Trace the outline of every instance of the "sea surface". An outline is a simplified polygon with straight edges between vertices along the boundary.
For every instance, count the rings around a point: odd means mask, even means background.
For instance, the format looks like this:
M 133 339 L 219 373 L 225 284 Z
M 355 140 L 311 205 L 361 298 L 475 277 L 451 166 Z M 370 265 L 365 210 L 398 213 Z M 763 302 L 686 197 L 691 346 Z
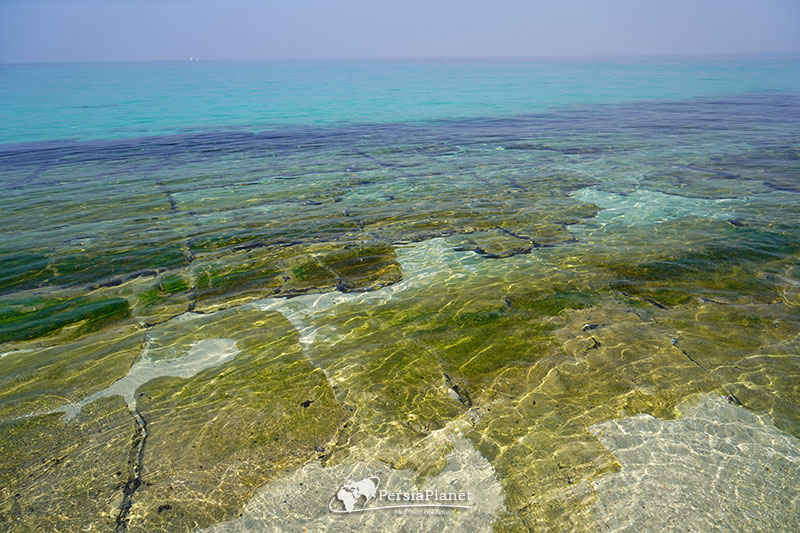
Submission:
M 355 531 L 359 530 L 526 531 L 800 530 L 800 56 L 723 57 L 187 62 L 0 65 L 0 529 L 12 531 Z M 388 503 L 361 493 L 351 514 L 340 494 L 357 486 L 397 492 L 470 492 L 467 506 L 376 509 Z

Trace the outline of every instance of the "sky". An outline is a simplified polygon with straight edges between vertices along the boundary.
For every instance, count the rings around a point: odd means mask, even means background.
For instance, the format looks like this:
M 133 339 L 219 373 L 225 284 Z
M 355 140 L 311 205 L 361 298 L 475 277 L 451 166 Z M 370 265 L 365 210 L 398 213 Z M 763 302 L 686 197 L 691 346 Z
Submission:
M 41 62 L 212 59 L 248 59 L 549 56 L 690 55 L 800 53 L 800 0 L 305 0 L 0 0 L 0 62 Z

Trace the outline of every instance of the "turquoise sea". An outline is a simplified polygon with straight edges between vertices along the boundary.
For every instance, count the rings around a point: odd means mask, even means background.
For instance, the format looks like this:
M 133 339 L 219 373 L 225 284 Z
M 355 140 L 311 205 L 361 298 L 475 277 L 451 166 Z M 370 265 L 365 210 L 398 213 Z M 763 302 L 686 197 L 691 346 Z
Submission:
M 0 65 L 0 529 L 11 531 L 646 531 L 681 530 L 797 531 L 800 525 L 800 56 L 734 57 L 241 61 Z M 378 491 L 471 493 L 466 506 L 385 511 Z
M 229 130 L 261 132 L 288 125 L 327 126 L 416 123 L 439 119 L 490 118 L 512 117 L 601 104 L 682 100 L 707 97 L 725 97 L 763 92 L 796 93 L 800 85 L 800 69 L 797 56 L 767 56 L 748 58 L 700 58 L 686 57 L 571 59 L 467 59 L 312 61 L 191 61 L 181 62 L 0 65 L 0 121 L 3 125 L 0 142 L 11 143 L 64 140 L 99 140 Z

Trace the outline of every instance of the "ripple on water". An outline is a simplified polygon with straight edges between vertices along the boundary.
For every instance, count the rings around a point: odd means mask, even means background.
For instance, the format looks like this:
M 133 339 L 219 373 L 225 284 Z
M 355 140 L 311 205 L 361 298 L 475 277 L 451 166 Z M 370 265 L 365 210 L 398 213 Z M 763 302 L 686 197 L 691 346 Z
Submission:
M 136 407 L 135 391 L 143 384 L 160 377 L 174 377 L 189 378 L 206 369 L 220 365 L 235 358 L 239 351 L 234 340 L 217 338 L 201 340 L 194 343 L 185 355 L 171 359 L 153 361 L 148 358 L 147 347 L 139 360 L 134 364 L 126 375 L 107 388 L 88 397 L 76 404 L 69 404 L 63 407 L 66 420 L 72 420 L 84 406 L 100 398 L 118 395 L 123 397 L 131 411 L 135 411 Z
M 492 466 L 465 438 L 457 434 L 443 437 L 439 445 L 449 447 L 451 451 L 446 456 L 447 464 L 439 473 L 420 482 L 415 471 L 408 469 L 394 470 L 382 463 L 357 462 L 325 467 L 317 462 L 309 463 L 267 484 L 258 491 L 238 518 L 208 528 L 204 533 L 311 531 L 462 531 L 489 532 L 496 516 L 503 508 L 504 498 L 501 485 Z M 393 492 L 436 490 L 450 492 L 470 492 L 472 509 L 432 509 L 430 514 L 423 513 L 423 508 L 392 509 L 346 514 L 331 513 L 328 508 L 331 499 L 346 480 L 358 480 L 375 475 L 381 480 L 378 488 Z M 372 501 L 366 508 L 397 504 L 387 501 Z M 359 500 L 358 508 L 362 508 L 363 500 Z
M 592 426 L 591 431 L 620 461 L 622 470 L 595 480 L 597 499 L 594 509 L 604 531 L 627 531 L 635 526 L 638 531 L 688 530 L 697 531 L 727 530 L 732 531 L 799 531 L 800 524 L 800 440 L 775 428 L 767 419 L 715 396 L 706 396 L 696 403 L 686 403 L 681 408 L 682 416 L 675 420 L 664 420 L 643 414 L 624 419 L 607 421 Z

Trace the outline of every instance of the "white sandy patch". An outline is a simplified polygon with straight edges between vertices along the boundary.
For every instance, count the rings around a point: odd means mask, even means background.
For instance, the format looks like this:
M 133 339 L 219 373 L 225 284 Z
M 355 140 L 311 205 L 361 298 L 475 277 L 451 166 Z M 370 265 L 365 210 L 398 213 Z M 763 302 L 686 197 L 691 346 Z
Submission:
M 705 396 L 697 403 L 683 405 L 681 419 L 665 421 L 645 414 L 593 425 L 591 431 L 620 461 L 622 470 L 596 480 L 597 500 L 594 511 L 604 531 L 800 531 L 800 440 L 778 429 L 767 419 L 719 397 Z
M 135 392 L 142 385 L 154 379 L 162 377 L 174 377 L 189 378 L 204 370 L 220 365 L 235 358 L 239 351 L 234 340 L 214 338 L 195 342 L 186 354 L 176 358 L 153 361 L 148 358 L 147 347 L 139 360 L 132 366 L 127 374 L 107 388 L 92 395 L 75 404 L 68 404 L 61 409 L 65 414 L 65 420 L 72 420 L 84 406 L 100 398 L 119 395 L 124 398 L 129 408 L 133 412 L 136 407 Z

